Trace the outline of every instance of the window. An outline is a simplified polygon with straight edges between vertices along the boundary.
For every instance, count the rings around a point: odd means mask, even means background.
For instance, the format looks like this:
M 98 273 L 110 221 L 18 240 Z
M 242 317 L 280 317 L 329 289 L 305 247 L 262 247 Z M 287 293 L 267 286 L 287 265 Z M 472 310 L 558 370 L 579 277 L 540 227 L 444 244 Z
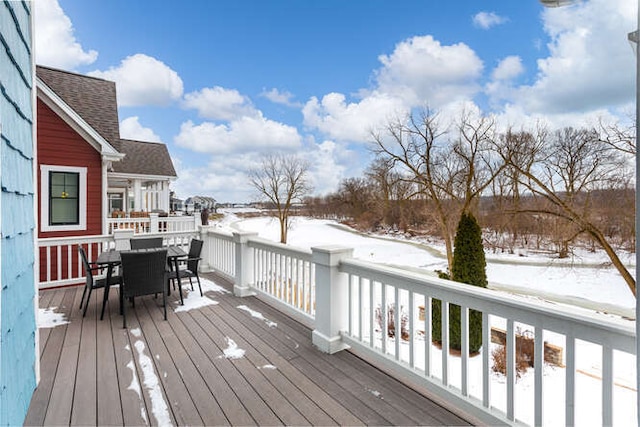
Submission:
M 123 211 L 124 209 L 124 194 L 119 192 L 115 192 L 113 193 L 108 193 L 109 207 L 109 212 L 119 211 Z
M 45 165 L 41 165 L 41 231 L 63 231 L 86 230 L 87 192 L 87 168 Z
M 50 204 L 49 211 L 49 225 L 77 225 L 79 221 L 79 173 L 50 171 L 49 174 L 49 200 Z

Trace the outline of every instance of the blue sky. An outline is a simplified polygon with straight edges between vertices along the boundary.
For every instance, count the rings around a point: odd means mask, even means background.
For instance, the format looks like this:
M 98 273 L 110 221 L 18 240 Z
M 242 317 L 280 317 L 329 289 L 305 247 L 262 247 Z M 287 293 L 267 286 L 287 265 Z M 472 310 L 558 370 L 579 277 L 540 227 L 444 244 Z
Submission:
M 318 196 L 336 190 L 341 179 L 360 175 L 372 160 L 370 132 L 390 119 L 427 105 L 453 120 L 463 107 L 494 115 L 500 125 L 527 126 L 540 120 L 552 127 L 593 125 L 597 120 L 628 120 L 635 107 L 635 57 L 626 35 L 636 29 L 637 3 L 633 0 L 589 0 L 564 8 L 544 9 L 537 0 L 499 1 L 404 1 L 194 0 L 183 2 L 113 0 L 36 0 L 36 61 L 40 64 L 116 81 L 122 137 L 166 143 L 180 177 L 171 185 L 179 196 L 208 195 L 222 202 L 254 201 L 256 195 L 245 174 L 267 151 L 296 154 L 311 162 L 310 176 Z

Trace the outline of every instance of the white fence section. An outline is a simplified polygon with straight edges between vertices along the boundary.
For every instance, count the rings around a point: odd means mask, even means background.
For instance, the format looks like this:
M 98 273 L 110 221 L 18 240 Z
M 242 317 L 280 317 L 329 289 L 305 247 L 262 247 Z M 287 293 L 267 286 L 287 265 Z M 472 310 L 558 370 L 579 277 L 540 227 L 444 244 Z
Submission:
M 158 213 L 151 213 L 149 217 L 133 218 L 107 218 L 107 233 L 112 235 L 115 230 L 131 230 L 136 234 L 144 234 L 163 233 L 180 232 L 197 231 L 202 219 L 196 216 L 159 217 Z
M 82 264 L 78 250 L 78 246 L 83 246 L 90 260 L 96 259 L 99 254 L 115 247 L 115 243 L 113 236 L 105 235 L 99 236 L 68 237 L 58 238 L 39 239 L 40 277 L 40 289 L 51 287 L 62 286 L 82 282 L 85 280 Z
M 637 419 L 636 332 L 632 322 L 513 296 L 440 279 L 432 276 L 379 265 L 354 259 L 352 249 L 340 247 L 315 247 L 310 250 L 299 249 L 258 238 L 256 233 L 226 233 L 201 226 L 199 231 L 156 233 L 165 239 L 165 245 L 187 246 L 190 239 L 200 235 L 204 242 L 202 268 L 215 270 L 234 282 L 234 293 L 239 296 L 256 295 L 313 329 L 312 341 L 320 350 L 330 353 L 349 348 L 401 379 L 428 390 L 485 424 L 576 425 L 584 424 L 621 425 L 632 424 Z M 135 233 L 130 229 L 117 231 L 114 236 L 79 237 L 40 240 L 41 271 L 45 277 L 40 287 L 58 286 L 82 280 L 76 245 L 85 245 L 92 260 L 103 250 L 124 246 Z M 456 355 L 446 350 L 451 342 L 449 313 L 453 304 L 460 307 L 461 350 Z M 476 355 L 469 356 L 471 318 L 482 312 L 482 347 Z M 440 304 L 442 346 L 432 344 L 432 304 Z M 534 348 L 525 362 L 531 366 L 521 378 L 518 369 L 525 340 Z M 492 342 L 493 329 L 500 329 L 503 343 Z M 501 360 L 504 374 L 495 373 Z M 555 349 L 552 355 L 547 354 L 547 349 Z
M 43 289 L 81 283 L 85 281 L 84 271 L 78 250 L 78 246 L 83 246 L 89 260 L 94 260 L 104 251 L 112 249 L 130 249 L 129 240 L 136 236 L 133 230 L 116 230 L 114 235 L 80 236 L 38 239 L 40 266 L 39 288 Z M 145 235 L 145 237 L 163 237 L 163 245 L 168 246 L 180 246 L 187 252 L 190 240 L 194 238 L 199 238 L 201 232 L 194 230 L 189 232 L 172 232 L 158 233 Z
M 255 294 L 313 328 L 312 341 L 321 350 L 332 353 L 348 347 L 397 376 L 428 390 L 483 422 L 490 424 L 570 425 L 599 422 L 603 425 L 624 424 L 636 420 L 637 403 L 635 329 L 631 322 L 520 298 L 404 270 L 391 268 L 353 259 L 351 249 L 338 247 L 318 247 L 308 251 L 260 239 L 255 233 L 236 233 L 232 236 L 209 232 L 210 247 L 224 247 L 225 274 L 235 282 L 234 290 L 237 295 Z M 460 306 L 461 349 L 455 354 L 440 348 L 448 348 L 451 340 L 449 311 L 452 304 Z M 482 313 L 482 347 L 477 354 L 469 356 L 471 311 Z M 432 343 L 432 306 L 435 302 L 440 304 L 442 314 L 441 329 L 442 344 L 437 346 Z M 504 331 L 504 345 L 491 342 L 493 329 Z M 521 380 L 516 364 L 531 364 Z M 522 353 L 525 341 L 534 348 L 529 354 Z M 504 365 L 504 375 L 495 372 L 501 359 Z M 235 257 L 235 270 L 227 259 L 231 252 Z M 234 251 L 227 247 L 233 239 Z M 533 360 L 520 361 L 529 355 Z

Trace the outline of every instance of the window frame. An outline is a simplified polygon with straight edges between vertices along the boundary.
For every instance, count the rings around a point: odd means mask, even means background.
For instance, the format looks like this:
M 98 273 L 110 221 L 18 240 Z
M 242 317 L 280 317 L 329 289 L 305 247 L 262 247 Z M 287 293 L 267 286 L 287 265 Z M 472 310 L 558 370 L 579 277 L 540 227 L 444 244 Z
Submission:
M 78 167 L 51 165 L 40 165 L 41 181 L 41 231 L 45 232 L 62 231 L 79 231 L 86 230 L 87 210 L 87 167 Z M 51 172 L 72 173 L 77 173 L 79 178 L 78 187 L 78 224 L 51 225 L 50 220 L 50 185 L 49 178 Z

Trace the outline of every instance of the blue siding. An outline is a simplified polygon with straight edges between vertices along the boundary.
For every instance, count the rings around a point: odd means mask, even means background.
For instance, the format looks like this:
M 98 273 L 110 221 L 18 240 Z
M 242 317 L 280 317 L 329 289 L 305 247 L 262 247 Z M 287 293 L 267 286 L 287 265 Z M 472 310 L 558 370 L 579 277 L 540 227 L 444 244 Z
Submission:
M 30 3 L 19 1 L 2 1 L 0 8 L 0 166 L 0 256 L 0 425 L 21 425 L 24 420 L 36 382 L 35 370 L 36 356 L 35 341 L 36 327 L 34 307 L 34 267 L 35 259 L 34 236 L 35 231 L 34 204 L 33 159 L 35 146 L 32 135 L 33 126 L 32 83 L 33 70 L 31 64 L 31 22 Z

